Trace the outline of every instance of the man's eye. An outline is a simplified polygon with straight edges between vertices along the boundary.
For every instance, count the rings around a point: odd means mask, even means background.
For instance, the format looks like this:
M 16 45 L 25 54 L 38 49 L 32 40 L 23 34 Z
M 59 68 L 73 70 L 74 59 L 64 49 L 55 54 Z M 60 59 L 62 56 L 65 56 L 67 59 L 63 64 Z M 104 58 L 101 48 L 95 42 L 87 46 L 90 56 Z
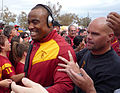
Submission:
M 100 35 L 97 33 L 93 33 L 93 35 Z
M 37 24 L 39 22 L 37 21 L 33 21 L 34 24 Z
M 32 23 L 34 24 L 38 24 L 40 22 L 37 20 L 33 20 Z
M 99 35 L 99 33 L 93 32 L 90 34 L 95 35 Z

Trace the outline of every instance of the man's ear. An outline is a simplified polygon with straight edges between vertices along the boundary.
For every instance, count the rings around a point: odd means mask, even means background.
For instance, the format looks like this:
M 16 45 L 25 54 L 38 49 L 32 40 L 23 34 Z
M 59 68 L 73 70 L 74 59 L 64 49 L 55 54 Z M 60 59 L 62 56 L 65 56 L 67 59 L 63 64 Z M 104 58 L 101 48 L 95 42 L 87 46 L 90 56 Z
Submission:
M 114 33 L 110 33 L 109 35 L 109 39 L 111 42 L 114 36 Z
M 108 37 L 113 38 L 114 34 L 112 33 L 108 35 L 110 36 Z

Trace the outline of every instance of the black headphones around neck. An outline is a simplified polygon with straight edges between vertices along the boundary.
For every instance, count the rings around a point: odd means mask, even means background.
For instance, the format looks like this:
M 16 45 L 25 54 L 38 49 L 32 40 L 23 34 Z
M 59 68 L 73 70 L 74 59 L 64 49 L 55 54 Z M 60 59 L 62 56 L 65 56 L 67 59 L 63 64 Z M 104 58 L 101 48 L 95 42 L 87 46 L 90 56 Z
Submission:
M 47 10 L 49 14 L 47 18 L 47 26 L 50 28 L 53 24 L 54 20 L 53 16 L 52 11 L 47 5 L 39 4 L 38 4 L 34 7 L 41 6 Z

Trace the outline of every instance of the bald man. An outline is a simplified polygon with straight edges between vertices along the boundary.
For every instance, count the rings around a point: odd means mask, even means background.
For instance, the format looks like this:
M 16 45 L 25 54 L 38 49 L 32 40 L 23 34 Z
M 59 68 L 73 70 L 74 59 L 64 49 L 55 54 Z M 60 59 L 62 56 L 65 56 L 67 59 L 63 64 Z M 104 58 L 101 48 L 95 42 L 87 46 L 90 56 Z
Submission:
M 111 39 L 112 39 L 114 34 L 112 29 L 107 25 L 106 18 L 102 17 L 98 17 L 100 18 L 97 18 L 90 23 L 88 27 L 87 44 L 87 49 L 83 49 L 83 50 L 78 52 L 77 55 L 77 60 L 79 67 L 74 65 L 76 65 L 72 59 L 70 52 L 69 51 L 70 61 L 67 60 L 62 57 L 58 57 L 66 63 L 66 65 L 62 64 L 59 64 L 59 66 L 66 68 L 64 69 L 60 69 L 57 71 L 62 71 L 67 73 L 72 80 L 77 86 L 77 91 L 76 93 L 98 93 L 113 93 L 114 90 L 118 88 L 120 88 L 120 58 L 116 53 L 111 47 Z M 79 69 L 79 68 L 80 67 L 84 69 Z

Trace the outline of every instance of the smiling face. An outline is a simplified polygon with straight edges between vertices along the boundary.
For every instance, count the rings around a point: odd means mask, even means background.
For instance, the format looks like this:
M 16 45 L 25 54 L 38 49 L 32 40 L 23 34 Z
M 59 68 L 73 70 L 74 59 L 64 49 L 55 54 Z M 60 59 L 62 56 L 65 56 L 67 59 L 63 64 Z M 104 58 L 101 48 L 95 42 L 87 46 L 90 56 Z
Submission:
M 0 52 L 5 52 L 5 53 L 11 50 L 11 42 L 10 44 L 7 38 L 7 37 L 0 35 Z
M 50 28 L 48 28 L 47 23 L 47 18 L 48 14 L 47 10 L 42 7 L 35 9 L 31 10 L 31 11 L 28 16 L 28 25 L 29 23 L 28 28 L 30 31 L 31 36 L 34 41 L 40 41 L 44 38 L 51 32 Z
M 8 38 L 6 36 L 2 35 L 0 35 L 0 53 L 5 53 L 11 50 L 11 43 L 9 43 Z
M 9 51 L 11 50 L 11 42 L 10 44 L 7 38 L 5 40 L 4 51 L 8 52 Z

